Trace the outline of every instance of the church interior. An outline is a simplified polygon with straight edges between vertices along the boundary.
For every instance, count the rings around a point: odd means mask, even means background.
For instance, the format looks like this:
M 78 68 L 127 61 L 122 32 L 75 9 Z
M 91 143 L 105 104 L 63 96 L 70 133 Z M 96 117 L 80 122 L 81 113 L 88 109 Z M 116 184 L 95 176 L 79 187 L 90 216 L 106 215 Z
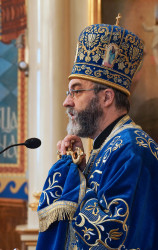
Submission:
M 158 26 L 158 5 L 156 0 L 117 0 L 113 1 L 103 0 L 0 0 L 0 155 L 0 250 L 32 250 L 36 249 L 39 228 L 37 210 L 40 194 L 49 169 L 57 160 L 57 150 L 56 145 L 59 140 L 66 136 L 67 118 L 63 104 L 68 88 L 68 76 L 70 75 L 75 56 L 78 36 L 83 28 L 89 25 L 97 23 L 115 24 L 118 13 L 121 13 L 120 25 L 141 37 L 145 45 L 145 53 L 142 64 L 134 77 L 131 93 L 131 105 L 130 116 L 158 143 Z M 42 144 L 37 148 L 28 148 L 23 145 L 14 146 L 2 152 L 8 146 L 16 144 L 23 144 L 29 138 L 39 138 Z M 82 139 L 88 156 L 90 151 L 92 142 L 90 139 Z

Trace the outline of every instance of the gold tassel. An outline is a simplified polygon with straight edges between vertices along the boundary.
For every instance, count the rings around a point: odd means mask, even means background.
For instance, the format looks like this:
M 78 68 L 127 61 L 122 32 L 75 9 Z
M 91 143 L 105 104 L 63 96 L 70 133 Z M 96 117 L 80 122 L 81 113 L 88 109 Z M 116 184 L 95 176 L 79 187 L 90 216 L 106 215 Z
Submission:
M 54 222 L 58 220 L 58 221 L 65 220 L 67 218 L 68 220 L 72 220 L 75 212 L 76 210 L 75 206 L 74 208 L 65 206 L 66 207 L 59 207 L 52 210 L 54 211 L 52 211 L 44 217 L 42 218 L 41 219 L 39 215 L 39 231 L 42 232 L 46 231 L 50 225 Z

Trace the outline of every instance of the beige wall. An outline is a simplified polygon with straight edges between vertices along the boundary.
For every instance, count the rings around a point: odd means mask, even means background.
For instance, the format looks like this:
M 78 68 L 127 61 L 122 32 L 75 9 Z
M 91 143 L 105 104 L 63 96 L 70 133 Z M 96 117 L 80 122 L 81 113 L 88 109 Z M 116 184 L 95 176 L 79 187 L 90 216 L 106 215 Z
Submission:
M 36 150 L 29 150 L 28 160 L 29 182 L 29 202 L 32 202 L 32 193 L 34 192 L 41 191 L 49 169 L 56 160 L 56 143 L 66 135 L 66 128 L 67 120 L 62 103 L 65 97 L 65 92 L 67 89 L 69 75 L 73 64 L 78 36 L 81 31 L 88 23 L 88 0 L 33 0 L 28 0 L 28 35 L 29 57 L 29 70 L 28 111 L 28 122 L 29 128 L 28 133 L 28 137 L 37 137 L 41 139 L 42 143 L 41 147 Z M 36 228 L 38 224 L 37 214 L 29 209 L 28 212 L 28 226 Z
M 77 41 L 78 37 L 80 33 L 88 24 L 88 0 L 70 0 L 70 10 L 71 14 L 70 27 L 71 32 L 70 37 L 70 63 L 71 69 L 73 64 L 75 56 Z

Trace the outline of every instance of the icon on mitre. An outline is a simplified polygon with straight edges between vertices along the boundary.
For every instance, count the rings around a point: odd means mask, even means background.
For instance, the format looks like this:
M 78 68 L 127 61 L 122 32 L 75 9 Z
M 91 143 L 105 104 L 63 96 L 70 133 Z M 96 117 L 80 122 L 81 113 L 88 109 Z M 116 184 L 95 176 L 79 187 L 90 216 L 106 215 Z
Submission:
M 112 68 L 113 65 L 117 56 L 118 52 L 118 46 L 115 44 L 112 44 L 108 45 L 108 46 L 105 51 L 104 59 L 102 65 L 108 67 Z

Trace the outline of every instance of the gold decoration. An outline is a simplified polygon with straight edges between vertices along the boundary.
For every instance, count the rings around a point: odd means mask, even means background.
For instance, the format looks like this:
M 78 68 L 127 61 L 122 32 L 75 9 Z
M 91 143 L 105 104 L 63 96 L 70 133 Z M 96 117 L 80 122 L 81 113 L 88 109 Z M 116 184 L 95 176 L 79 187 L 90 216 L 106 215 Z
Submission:
M 116 26 L 119 26 L 119 22 L 122 17 L 120 13 L 118 13 L 118 16 L 116 18 Z
M 29 206 L 32 210 L 33 211 L 37 211 L 38 206 L 39 204 L 39 200 L 42 192 L 35 192 L 33 193 L 34 201 L 33 202 L 29 204 Z
M 72 151 L 72 147 L 69 147 L 67 151 L 66 150 L 66 155 L 71 155 L 72 159 L 72 161 L 76 164 L 80 164 L 83 159 L 85 156 L 84 152 L 78 147 L 76 147 L 75 151 Z M 37 211 L 38 206 L 39 204 L 39 200 L 42 192 L 34 192 L 33 194 L 34 200 L 33 202 L 29 204 L 29 206 L 32 210 L 33 211 Z M 57 151 L 57 160 L 61 159 L 61 155 L 59 151 Z
M 137 143 L 140 147 L 149 148 L 151 152 L 158 161 L 158 147 L 154 140 L 148 136 L 149 135 L 144 132 L 145 131 L 140 131 L 136 130 L 135 133 L 138 137 L 136 137 L 136 145 Z
M 76 147 L 75 151 L 72 151 L 72 147 L 69 147 L 67 151 L 66 150 L 66 155 L 71 155 L 73 163 L 78 164 L 76 165 L 80 164 L 85 156 L 85 153 L 80 149 L 82 148 Z M 57 153 L 57 160 L 61 159 L 61 155 L 62 156 L 60 152 L 58 150 Z

